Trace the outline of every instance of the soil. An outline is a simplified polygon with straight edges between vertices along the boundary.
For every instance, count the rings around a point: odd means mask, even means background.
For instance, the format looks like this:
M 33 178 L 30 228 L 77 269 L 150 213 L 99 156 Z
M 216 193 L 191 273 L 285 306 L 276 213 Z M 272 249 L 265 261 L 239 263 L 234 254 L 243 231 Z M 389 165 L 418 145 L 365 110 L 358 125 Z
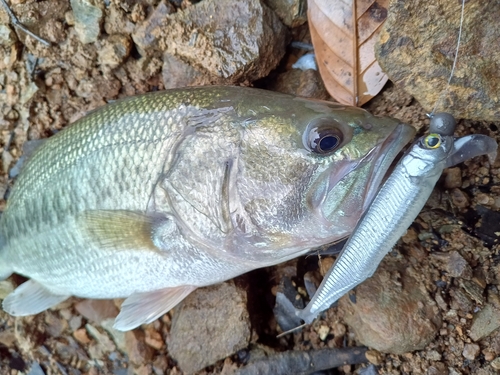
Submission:
M 490 163 L 487 157 L 479 157 L 446 171 L 426 206 L 408 232 L 389 256 L 411 265 L 425 282 L 425 288 L 443 318 L 437 334 L 423 350 L 397 354 L 386 354 L 371 350 L 369 358 L 381 374 L 494 374 L 500 367 L 500 332 L 494 329 L 483 336 L 471 329 L 477 313 L 489 306 L 495 313 L 499 307 L 500 260 L 498 238 L 500 231 L 500 162 Z M 11 2 L 13 10 L 28 27 L 52 43 L 49 48 L 20 32 L 0 48 L 0 151 L 2 155 L 0 174 L 0 196 L 6 197 L 15 180 L 8 175 L 21 153 L 23 145 L 27 140 L 49 137 L 89 111 L 119 98 L 164 88 L 161 56 L 152 54 L 146 64 L 130 43 L 129 36 L 135 24 L 144 20 L 158 2 L 154 0 L 140 2 L 112 0 L 104 14 L 103 24 L 109 32 L 123 28 L 124 40 L 116 42 L 130 47 L 124 58 L 106 65 L 102 62 L 103 50 L 111 48 L 105 31 L 97 42 L 82 45 L 73 29 L 69 0 L 44 1 L 16 0 Z M 123 337 L 112 337 L 98 324 L 86 319 L 74 308 L 79 299 L 73 298 L 55 308 L 35 316 L 15 319 L 0 311 L 0 375 L 33 374 L 182 374 L 181 370 L 169 354 L 165 343 L 170 333 L 172 313 Z M 275 290 L 286 269 L 294 269 L 292 279 L 299 292 L 303 291 L 303 270 L 311 270 L 318 280 L 321 276 L 320 265 L 332 264 L 327 257 L 310 257 L 242 276 L 238 282 L 247 285 L 253 330 L 250 347 L 203 370 L 198 374 L 227 374 L 246 363 L 250 352 L 257 350 L 268 352 L 357 346 L 357 338 L 346 322 L 341 310 L 335 307 L 301 331 L 277 338 L 280 331 L 272 314 Z M 410 96 L 389 83 L 384 91 L 365 106 L 372 114 L 395 117 L 416 127 L 422 134 L 428 126 L 425 110 Z M 279 78 L 304 51 L 288 47 L 286 55 L 277 69 L 252 85 L 274 89 Z M 500 123 L 461 120 L 456 134 L 482 133 L 500 140 Z M 471 269 L 469 274 L 452 271 L 442 259 L 456 251 Z M 292 39 L 308 43 L 307 24 L 291 31 Z M 327 372 L 333 374 L 352 373 L 367 365 L 346 366 Z M 173 0 L 168 4 L 174 11 L 192 6 L 189 1 Z M 0 24 L 9 25 L 8 16 L 0 6 Z M 23 279 L 16 276 L 8 281 L 17 286 Z M 322 87 L 311 92 L 324 96 Z M 0 203 L 0 211 L 6 206 L 4 198 Z

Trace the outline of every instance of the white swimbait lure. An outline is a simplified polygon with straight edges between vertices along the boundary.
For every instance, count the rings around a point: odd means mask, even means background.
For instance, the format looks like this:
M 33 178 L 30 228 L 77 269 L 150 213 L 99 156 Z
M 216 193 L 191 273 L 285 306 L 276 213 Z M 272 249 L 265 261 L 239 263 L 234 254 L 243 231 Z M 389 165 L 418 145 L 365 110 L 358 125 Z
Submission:
M 444 169 L 476 156 L 487 154 L 496 153 L 497 145 L 493 139 L 484 135 L 470 135 L 455 140 L 453 134 L 456 125 L 454 117 L 446 113 L 437 113 L 431 119 L 430 134 L 420 138 L 399 162 L 355 227 L 352 235 L 344 247 L 340 255 L 324 279 L 308 305 L 302 310 L 296 309 L 296 315 L 307 323 L 311 323 L 321 312 L 327 309 L 342 296 L 373 275 L 382 259 L 392 248 L 418 215 L 426 202 Z

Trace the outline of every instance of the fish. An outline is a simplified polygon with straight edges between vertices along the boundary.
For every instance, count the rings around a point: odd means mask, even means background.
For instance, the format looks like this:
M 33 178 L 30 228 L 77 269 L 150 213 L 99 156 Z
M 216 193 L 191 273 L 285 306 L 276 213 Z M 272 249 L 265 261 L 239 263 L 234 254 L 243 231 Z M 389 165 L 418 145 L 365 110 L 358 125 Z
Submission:
M 43 142 L 31 153 L 16 180 L 0 220 L 0 280 L 16 273 L 29 278 L 2 301 L 3 310 L 16 317 L 37 314 L 73 296 L 92 299 L 125 298 L 114 324 L 115 329 L 125 331 L 153 321 L 172 309 L 196 288 L 218 283 L 258 268 L 274 265 L 302 255 L 313 249 L 346 237 L 373 198 L 393 160 L 414 135 L 414 128 L 395 119 L 376 117 L 362 109 L 251 88 L 211 86 L 158 91 L 120 100 L 95 110 Z
M 456 123 L 452 115 L 447 113 L 437 113 L 432 116 L 429 129 L 430 133 L 417 140 L 395 167 L 368 208 L 363 214 L 338 258 L 325 276 L 311 300 L 304 309 L 295 309 L 291 303 L 286 301 L 284 296 L 278 296 L 279 301 L 286 306 L 287 310 L 295 310 L 295 314 L 308 325 L 323 311 L 327 309 L 342 296 L 373 275 L 385 255 L 389 252 L 422 210 L 444 169 L 451 167 L 473 157 L 488 154 L 496 155 L 497 147 L 496 141 L 490 137 L 479 134 L 470 135 L 455 139 L 453 135 Z

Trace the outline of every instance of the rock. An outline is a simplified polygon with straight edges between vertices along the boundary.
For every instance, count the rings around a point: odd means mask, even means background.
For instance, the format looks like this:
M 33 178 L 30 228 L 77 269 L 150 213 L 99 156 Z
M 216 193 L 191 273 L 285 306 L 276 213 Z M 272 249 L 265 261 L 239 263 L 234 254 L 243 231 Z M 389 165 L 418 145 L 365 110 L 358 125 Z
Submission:
M 87 332 L 85 328 L 80 328 L 73 332 L 73 337 L 79 342 L 84 345 L 87 345 L 90 341 L 89 336 L 88 338 Z
M 122 64 L 129 55 L 132 47 L 132 43 L 128 36 L 120 34 L 114 34 L 109 37 L 104 43 L 101 49 L 98 50 L 98 58 L 99 64 L 104 65 L 112 69 L 117 67 Z
M 164 341 L 161 335 L 158 331 L 153 330 L 152 328 L 149 328 L 145 330 L 145 343 L 149 346 L 157 350 L 161 350 L 162 349 L 164 345 Z
M 478 312 L 474 315 L 472 324 L 470 330 L 469 336 L 472 340 L 477 341 L 487 336 L 495 330 L 500 327 L 500 311 L 493 306 L 494 305 L 488 303 Z
M 500 357 L 498 357 L 493 360 L 492 360 L 490 364 L 492 368 L 496 370 L 500 370 Z
M 2 280 L 4 281 L 0 281 L 0 300 L 3 300 L 9 294 L 14 291 L 14 284 L 9 280 Z
M 163 55 L 162 78 L 165 89 L 176 88 L 191 86 L 216 85 L 228 85 L 234 82 L 230 79 L 227 79 L 213 75 L 199 68 L 196 68 L 180 59 L 180 58 L 169 53 L 165 52 Z
M 130 362 L 136 365 L 140 365 L 148 362 L 152 359 L 153 355 L 153 349 L 145 344 L 145 335 L 143 331 L 137 330 L 125 332 L 125 340 L 126 352 L 129 358 Z
M 450 305 L 451 308 L 455 310 L 460 310 L 466 312 L 466 313 L 471 312 L 474 307 L 474 305 L 471 299 L 465 292 L 460 289 L 454 288 L 449 291 L 449 293 L 452 298 Z
M 97 41 L 100 34 L 101 23 L 103 18 L 103 10 L 104 4 L 98 0 L 70 0 L 70 2 L 73 12 L 75 30 L 80 40 L 83 44 L 91 43 Z
M 461 280 L 460 279 L 459 284 L 469 296 L 476 304 L 483 305 L 484 301 L 484 297 L 483 296 L 484 292 L 484 288 L 474 281 L 465 280 Z
M 466 193 L 461 190 L 457 188 L 450 190 L 451 199 L 453 204 L 453 205 L 459 208 L 465 208 L 469 206 L 469 199 Z
M 2 168 L 4 173 L 8 173 L 10 166 L 12 163 L 14 159 L 10 152 L 6 150 L 4 150 L 1 155 L 2 163 Z
M 449 275 L 451 277 L 457 277 L 469 280 L 471 279 L 473 274 L 472 269 L 466 260 L 456 251 L 452 251 L 447 253 L 441 252 L 435 252 L 431 254 L 432 259 L 436 261 L 441 264 L 444 269 Z
M 462 354 L 466 359 L 473 360 L 476 358 L 480 351 L 480 349 L 479 345 L 475 344 L 471 344 L 467 343 L 469 344 L 465 344 Z
M 329 98 L 329 95 L 325 88 L 318 71 L 312 70 L 311 69 L 303 71 L 299 69 L 293 69 L 279 75 L 275 83 L 269 88 L 272 90 L 303 97 L 321 99 L 325 99 Z
M 393 1 L 390 6 L 387 19 L 383 27 L 376 49 L 377 60 L 393 82 L 399 85 L 416 98 L 428 112 L 433 108 L 445 89 L 450 75 L 457 44 L 460 10 L 456 0 L 446 0 L 430 4 L 424 0 L 415 1 Z M 500 38 L 500 29 L 490 27 L 500 20 L 500 7 L 487 2 L 473 2 L 465 6 L 463 33 L 458 58 L 458 62 L 451 85 L 446 94 L 437 107 L 437 111 L 446 110 L 458 118 L 480 119 L 495 121 L 500 117 L 500 98 L 498 94 L 500 79 L 498 64 L 500 60 L 500 50 L 497 45 Z
M 445 169 L 444 174 L 445 179 L 444 180 L 444 188 L 448 189 L 459 188 L 462 186 L 462 178 L 461 171 L 459 167 L 455 167 L 451 168 Z
M 142 57 L 139 59 L 134 61 L 128 60 L 126 66 L 128 74 L 131 79 L 139 82 L 144 81 L 148 81 L 152 77 L 159 74 L 162 68 L 162 62 L 159 58 L 153 57 Z
M 109 318 L 102 321 L 101 325 L 109 334 L 120 351 L 125 352 L 127 352 L 126 339 L 126 337 L 125 332 L 116 330 L 113 326 L 115 321 L 115 319 L 113 318 Z
M 343 313 L 346 322 L 356 334 L 356 339 L 363 344 L 381 352 L 400 354 L 411 351 L 423 349 L 434 338 L 441 324 L 441 317 L 438 308 L 427 293 L 423 282 L 418 281 L 415 271 L 394 259 L 389 258 L 384 260 L 374 276 L 365 281 L 355 289 L 355 299 L 345 295 L 339 302 L 339 313 Z M 401 279 L 394 279 L 399 275 Z
M 109 35 L 118 34 L 124 34 L 129 35 L 133 33 L 135 29 L 135 24 L 130 21 L 126 15 L 126 12 L 119 6 L 121 5 L 112 2 L 106 9 L 107 13 L 104 22 L 104 28 L 105 32 Z
M 76 311 L 88 320 L 95 323 L 100 324 L 105 320 L 111 318 L 115 318 L 118 314 L 119 311 L 112 300 L 97 300 L 87 299 L 77 303 L 75 306 Z
M 10 328 L 8 328 L 2 331 L 0 331 L 0 344 L 4 345 L 6 347 L 10 347 L 14 345 L 17 339 L 14 331 L 14 327 Z
M 381 353 L 375 350 L 368 350 L 365 354 L 366 357 L 369 362 L 375 365 L 379 365 L 381 364 L 383 359 Z
M 146 56 L 150 50 L 156 47 L 159 43 L 159 39 L 163 34 L 163 30 L 169 22 L 168 15 L 174 12 L 173 6 L 165 0 L 162 0 L 156 7 L 147 19 L 137 27 L 132 36 L 132 38 L 138 48 L 139 52 L 142 56 Z
M 69 320 L 69 326 L 72 331 L 76 331 L 77 330 L 81 327 L 82 323 L 82 316 L 78 315 L 80 316 L 72 316 Z
M 45 332 L 49 335 L 53 337 L 60 337 L 65 330 L 66 330 L 68 326 L 68 322 L 60 317 L 56 315 L 51 312 L 47 312 L 45 315 Z
M 176 308 L 173 318 L 170 334 L 167 345 L 170 355 L 176 360 L 183 371 L 187 373 L 194 373 L 214 363 L 219 360 L 229 356 L 248 346 L 251 334 L 249 315 L 247 309 L 247 299 L 245 290 L 235 285 L 232 280 L 224 283 L 199 289 L 186 298 L 180 306 Z
M 303 24 L 307 21 L 307 4 L 306 0 L 267 0 L 266 3 L 272 10 L 274 10 L 282 22 L 286 25 L 292 28 L 299 26 Z
M 0 46 L 7 47 L 8 47 L 17 42 L 17 37 L 13 30 L 8 26 L 6 25 L 0 24 Z
M 435 350 L 430 350 L 425 353 L 425 358 L 429 360 L 436 361 L 440 361 L 442 358 L 442 354 Z
M 152 365 L 154 375 L 155 374 L 159 374 L 157 375 L 166 374 L 169 372 L 167 370 L 169 366 L 169 361 L 166 356 L 157 356 Z M 171 374 L 175 373 L 173 371 L 169 373 Z
M 26 104 L 35 94 L 39 89 L 37 85 L 32 81 L 30 81 L 27 85 L 22 88 L 21 95 L 19 101 L 22 104 Z
M 150 46 L 177 57 L 184 62 L 205 74 L 225 79 L 230 79 L 234 82 L 246 80 L 254 80 L 265 76 L 278 64 L 285 52 L 286 29 L 281 23 L 275 13 L 257 0 L 234 1 L 230 0 L 205 0 L 172 15 L 162 14 L 162 23 L 150 33 L 143 31 L 148 28 L 149 17 L 133 36 L 140 52 Z
M 327 337 L 330 332 L 330 328 L 326 325 L 321 325 L 318 330 L 318 334 L 321 341 L 325 341 Z
M 107 352 L 107 353 L 115 351 L 116 347 L 112 341 L 108 336 L 106 333 L 101 333 L 98 329 L 93 326 L 89 324 L 88 323 L 85 327 L 87 331 L 90 335 L 92 337 L 97 341 L 98 345 L 102 348 L 103 352 Z

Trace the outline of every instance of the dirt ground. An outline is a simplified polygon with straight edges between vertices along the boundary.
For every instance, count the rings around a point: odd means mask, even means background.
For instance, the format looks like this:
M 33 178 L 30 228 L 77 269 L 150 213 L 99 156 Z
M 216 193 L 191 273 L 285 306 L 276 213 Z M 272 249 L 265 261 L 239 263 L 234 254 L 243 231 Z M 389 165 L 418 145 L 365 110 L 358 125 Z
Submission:
M 408 232 L 388 257 L 409 265 L 420 278 L 440 320 L 435 337 L 421 350 L 399 354 L 385 354 L 376 350 L 371 351 L 370 360 L 381 374 L 492 374 L 500 370 L 500 304 L 498 285 L 500 281 L 500 261 L 498 239 L 500 232 L 500 162 L 490 163 L 487 157 L 479 157 L 446 171 L 426 206 Z M 6 197 L 14 181 L 8 174 L 21 154 L 24 141 L 48 137 L 93 109 L 119 98 L 164 88 L 162 54 L 154 51 L 145 58 L 130 43 L 130 35 L 135 26 L 145 20 L 159 2 L 154 0 L 140 2 L 111 0 L 104 12 L 102 39 L 83 45 L 74 31 L 70 3 L 65 0 L 44 1 L 16 0 L 11 6 L 22 22 L 52 43 L 49 48 L 19 32 L 0 47 L 0 151 L 3 155 L 0 173 L 0 196 Z M 171 314 L 126 336 L 128 342 L 124 352 L 102 327 L 90 324 L 73 308 L 78 299 L 73 298 L 56 308 L 33 317 L 13 318 L 0 311 L 0 375 L 33 374 L 182 374 L 164 343 L 170 332 Z M 276 339 L 279 330 L 271 311 L 279 277 L 287 267 L 299 268 L 292 280 L 300 291 L 303 284 L 302 259 L 277 267 L 256 271 L 241 278 L 253 295 L 271 303 L 262 303 L 262 312 L 251 308 L 252 320 L 260 325 L 254 328 L 250 347 L 204 370 L 199 374 L 229 374 L 244 363 L 251 348 L 276 351 L 347 347 L 358 345 L 356 335 L 344 318 L 342 309 L 335 307 L 301 331 Z M 416 127 L 422 133 L 429 124 L 424 111 L 413 98 L 390 84 L 365 107 L 376 115 L 395 117 Z M 252 85 L 276 89 L 279 81 L 294 80 L 288 84 L 298 91 L 296 82 L 311 72 L 283 75 L 303 51 L 289 46 L 278 68 Z M 460 121 L 457 135 L 480 133 L 500 140 L 500 123 Z M 121 45 L 127 51 L 117 63 L 103 59 L 103 50 Z M 487 329 L 471 328 L 479 313 L 488 309 L 492 310 Z M 308 42 L 307 25 L 293 29 L 289 39 Z M 324 373 L 337 374 L 358 372 L 365 366 L 347 365 Z M 455 251 L 463 262 L 460 270 L 451 269 L 449 258 Z M 172 0 L 169 5 L 175 11 L 190 7 L 190 2 Z M 216 80 L 205 75 L 201 83 L 231 83 L 229 79 Z M 318 279 L 321 273 L 313 256 L 307 259 Z M 110 41 L 109 36 L 120 27 L 123 40 Z M 9 25 L 8 16 L 0 6 L 0 24 Z M 320 86 L 315 85 L 312 91 L 318 98 L 325 95 Z M 250 80 L 240 77 L 236 83 L 250 85 Z M 14 276 L 8 281 L 16 285 L 23 279 Z M 332 263 L 322 256 L 321 263 L 327 265 Z M 5 199 L 0 202 L 0 210 L 5 206 Z M 31 367 L 36 361 L 41 367 Z M 259 278 L 258 283 L 248 281 Z

